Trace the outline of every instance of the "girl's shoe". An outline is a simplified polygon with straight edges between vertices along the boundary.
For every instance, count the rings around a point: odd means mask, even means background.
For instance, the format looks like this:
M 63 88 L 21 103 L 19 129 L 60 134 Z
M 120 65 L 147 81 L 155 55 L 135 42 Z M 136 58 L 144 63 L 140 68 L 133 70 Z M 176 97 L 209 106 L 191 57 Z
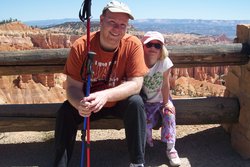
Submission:
M 171 166 L 180 166 L 181 164 L 181 162 L 177 152 L 173 147 L 171 150 L 167 150 L 166 153 L 167 157 L 169 160 Z

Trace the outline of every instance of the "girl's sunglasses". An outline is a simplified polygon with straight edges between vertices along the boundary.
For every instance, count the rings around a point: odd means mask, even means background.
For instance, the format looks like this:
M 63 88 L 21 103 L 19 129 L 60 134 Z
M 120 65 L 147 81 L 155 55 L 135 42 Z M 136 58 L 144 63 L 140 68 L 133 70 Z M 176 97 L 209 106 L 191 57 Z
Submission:
M 161 49 L 162 47 L 162 45 L 158 43 L 154 43 L 148 42 L 148 43 L 144 45 L 148 48 L 154 47 L 153 46 L 157 49 Z

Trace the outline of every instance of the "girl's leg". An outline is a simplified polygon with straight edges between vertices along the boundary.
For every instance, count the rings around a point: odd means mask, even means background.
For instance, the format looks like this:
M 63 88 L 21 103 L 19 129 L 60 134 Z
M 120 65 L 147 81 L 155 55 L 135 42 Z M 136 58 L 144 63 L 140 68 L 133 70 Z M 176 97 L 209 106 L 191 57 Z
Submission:
M 153 119 L 152 121 L 153 117 L 153 113 L 151 109 L 150 111 L 150 107 L 146 106 L 148 107 L 144 106 L 147 108 L 145 108 L 146 114 L 146 137 L 147 135 L 146 140 L 147 144 L 151 147 L 153 147 L 152 133 L 153 123 Z
M 162 120 L 161 138 L 162 141 L 167 144 L 168 149 L 170 149 L 174 147 L 176 139 L 176 124 L 175 109 L 172 111 L 171 111 L 167 109 L 163 109 L 163 112 L 161 112 Z
M 161 112 L 162 120 L 162 128 L 161 135 L 162 141 L 166 143 L 167 147 L 166 150 L 167 159 L 168 158 L 171 165 L 172 166 L 180 166 L 181 162 L 177 152 L 175 149 L 176 133 L 176 128 L 175 109 L 172 111 L 167 109 L 163 109 L 163 112 Z
M 149 103 L 145 103 L 145 110 L 147 118 L 146 120 L 147 124 L 146 132 L 147 134 L 147 144 L 151 147 L 153 147 L 153 143 L 152 130 L 153 128 L 157 123 L 159 119 L 159 113 L 157 111 L 159 110 L 160 104 L 161 103 L 157 103 L 151 104 Z

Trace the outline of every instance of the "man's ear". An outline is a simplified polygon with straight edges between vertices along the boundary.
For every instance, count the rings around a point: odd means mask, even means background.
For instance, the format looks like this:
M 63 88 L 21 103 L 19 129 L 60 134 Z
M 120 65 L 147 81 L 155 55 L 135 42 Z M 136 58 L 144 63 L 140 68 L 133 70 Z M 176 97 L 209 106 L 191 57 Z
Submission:
M 100 15 L 100 25 L 104 24 L 103 23 L 104 17 L 103 15 Z

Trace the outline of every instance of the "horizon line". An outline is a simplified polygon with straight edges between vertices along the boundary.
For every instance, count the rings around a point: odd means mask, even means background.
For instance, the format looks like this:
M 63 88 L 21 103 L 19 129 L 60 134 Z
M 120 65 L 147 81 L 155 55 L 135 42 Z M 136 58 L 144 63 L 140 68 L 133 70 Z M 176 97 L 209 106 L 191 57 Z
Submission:
M 195 20 L 212 21 L 249 21 L 249 25 L 250 23 L 250 19 L 208 19 L 192 18 L 138 18 L 140 19 L 131 20 L 129 21 L 135 22 L 133 21 L 146 20 Z M 40 21 L 57 20 L 77 20 L 82 21 L 78 18 L 53 18 L 45 19 L 29 20 L 20 20 L 16 18 L 9 17 L 8 19 L 3 19 L 0 21 L 9 20 L 11 19 L 23 22 L 29 22 Z M 95 21 L 97 20 L 101 20 L 98 18 L 99 19 L 94 18 L 89 18 Z

